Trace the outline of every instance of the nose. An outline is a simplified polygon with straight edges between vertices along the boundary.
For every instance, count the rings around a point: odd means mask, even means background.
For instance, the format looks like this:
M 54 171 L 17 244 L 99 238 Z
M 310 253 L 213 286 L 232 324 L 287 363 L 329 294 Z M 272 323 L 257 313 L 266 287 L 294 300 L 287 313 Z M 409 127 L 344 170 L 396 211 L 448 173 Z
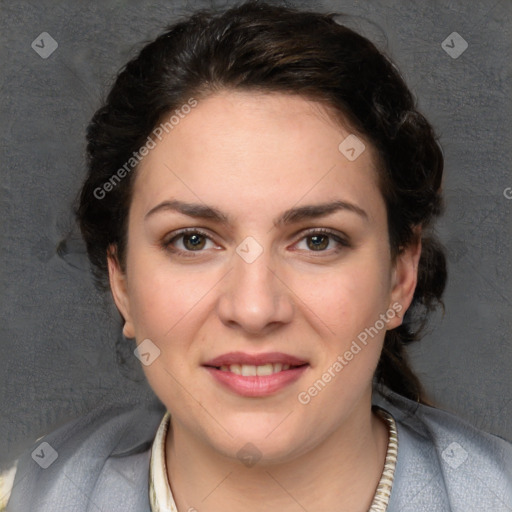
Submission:
M 233 267 L 224 280 L 222 292 L 218 302 L 218 316 L 224 324 L 232 328 L 237 328 L 247 333 L 264 335 L 287 323 L 291 322 L 294 312 L 293 293 L 284 275 L 275 269 L 268 251 L 264 251 L 253 261 L 245 259 L 237 253 L 233 255 Z

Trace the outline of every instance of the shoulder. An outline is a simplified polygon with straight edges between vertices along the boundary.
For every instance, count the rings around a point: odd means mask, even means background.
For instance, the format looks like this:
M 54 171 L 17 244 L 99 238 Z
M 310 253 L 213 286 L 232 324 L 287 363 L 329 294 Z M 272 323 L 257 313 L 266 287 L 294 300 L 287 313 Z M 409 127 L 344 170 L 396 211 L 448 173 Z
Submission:
M 391 402 L 387 399 L 377 399 L 375 403 L 391 413 L 396 420 L 399 442 L 397 464 L 392 493 L 404 510 L 431 511 L 453 509 L 507 511 L 512 507 L 512 443 L 502 438 L 477 429 L 468 422 L 447 411 L 413 402 L 394 393 L 390 393 Z
M 32 510 L 45 511 L 88 510 L 92 502 L 96 507 L 107 504 L 107 509 L 114 510 L 110 505 L 126 506 L 118 510 L 145 510 L 145 494 L 141 490 L 147 491 L 149 463 L 151 445 L 166 408 L 156 400 L 150 404 L 106 404 L 96 407 L 86 414 L 63 425 L 48 435 L 35 442 L 31 448 L 18 459 L 16 474 L 6 511 L 20 512 Z

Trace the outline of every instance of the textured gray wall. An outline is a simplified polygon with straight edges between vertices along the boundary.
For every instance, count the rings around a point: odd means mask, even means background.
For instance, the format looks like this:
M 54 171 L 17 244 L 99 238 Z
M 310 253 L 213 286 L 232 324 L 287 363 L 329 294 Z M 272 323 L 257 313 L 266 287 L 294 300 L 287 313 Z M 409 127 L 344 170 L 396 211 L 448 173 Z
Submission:
M 133 381 L 117 365 L 114 345 L 121 332 L 114 308 L 93 286 L 80 240 L 72 235 L 65 260 L 55 255 L 58 242 L 72 230 L 71 204 L 84 174 L 84 130 L 116 72 L 135 51 L 177 17 L 209 2 L 112 0 L 99 2 L 0 1 L 1 80 L 0 281 L 1 298 L 0 311 L 0 468 L 6 465 L 36 438 L 101 401 L 148 400 L 153 398 L 128 344 L 126 351 Z M 350 23 L 391 53 L 419 100 L 419 104 L 440 134 L 446 158 L 445 188 L 449 208 L 437 231 L 450 250 L 450 277 L 444 318 L 437 317 L 427 338 L 410 350 L 414 365 L 431 395 L 441 407 L 453 411 L 483 429 L 512 439 L 511 256 L 512 176 L 510 170 L 511 152 L 511 1 L 358 1 L 335 1 L 290 3 L 355 15 Z M 51 50 L 50 39 L 40 42 L 42 32 L 48 32 L 59 46 L 46 60 L 38 54 Z M 455 31 L 469 44 L 461 56 L 462 42 L 451 36 L 443 49 L 441 43 Z M 213 4 L 223 6 L 233 2 L 221 1 Z

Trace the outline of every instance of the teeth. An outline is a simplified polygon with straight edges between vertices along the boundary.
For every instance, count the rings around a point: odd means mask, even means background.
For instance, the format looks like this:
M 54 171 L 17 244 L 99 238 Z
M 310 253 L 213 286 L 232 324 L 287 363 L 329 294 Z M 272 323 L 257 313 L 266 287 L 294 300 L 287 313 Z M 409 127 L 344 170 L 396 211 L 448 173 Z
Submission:
M 238 375 L 241 375 L 242 373 L 242 369 L 241 365 L 235 364 L 229 366 L 229 371 Z
M 257 372 L 257 367 L 252 365 L 242 365 L 241 368 L 241 372 L 242 376 L 256 376 Z
M 255 367 L 256 369 L 256 374 L 259 376 L 264 376 L 271 375 L 274 371 L 273 365 L 271 363 L 267 364 Z
M 290 369 L 290 364 L 272 363 L 267 363 L 269 364 L 254 366 L 256 365 L 242 365 L 238 364 L 226 365 L 222 365 L 220 368 L 221 371 L 229 371 L 238 375 L 241 375 L 245 377 L 254 376 L 266 376 L 283 371 Z

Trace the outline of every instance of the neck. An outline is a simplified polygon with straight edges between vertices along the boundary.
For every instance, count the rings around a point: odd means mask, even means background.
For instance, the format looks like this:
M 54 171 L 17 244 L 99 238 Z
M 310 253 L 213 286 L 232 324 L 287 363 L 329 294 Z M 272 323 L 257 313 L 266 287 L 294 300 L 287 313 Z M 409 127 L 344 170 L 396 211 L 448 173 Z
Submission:
M 229 458 L 208 447 L 180 425 L 172 421 L 166 441 L 167 476 L 171 484 L 174 499 L 179 511 L 218 512 L 228 510 L 242 510 L 249 512 L 273 509 L 285 512 L 302 510 L 368 512 L 384 466 L 388 440 L 388 430 L 383 420 L 371 412 L 371 394 L 356 407 L 344 423 L 311 450 L 292 460 L 277 464 L 257 464 L 251 467 L 244 467 L 238 459 Z

